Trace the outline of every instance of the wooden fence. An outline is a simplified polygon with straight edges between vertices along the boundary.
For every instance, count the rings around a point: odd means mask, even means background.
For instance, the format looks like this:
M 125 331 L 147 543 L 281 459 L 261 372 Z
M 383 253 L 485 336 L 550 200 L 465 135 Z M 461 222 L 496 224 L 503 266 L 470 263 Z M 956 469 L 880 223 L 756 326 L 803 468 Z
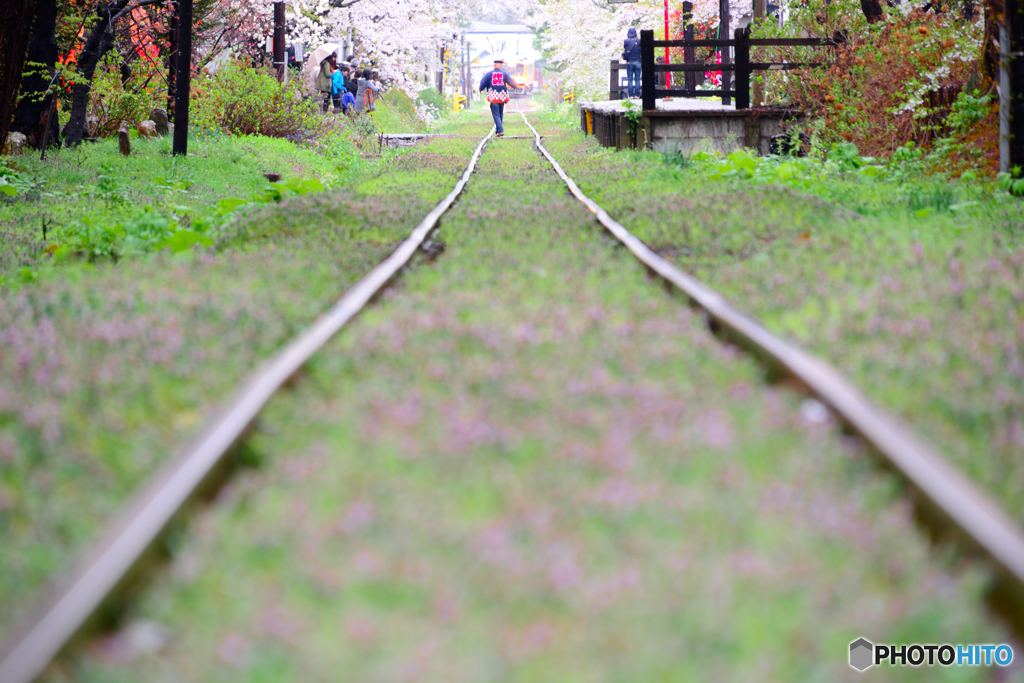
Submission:
M 841 37 L 827 38 L 750 39 L 749 17 L 734 31 L 732 40 L 654 40 L 653 30 L 641 30 L 641 97 L 643 111 L 656 109 L 656 99 L 666 97 L 722 97 L 722 104 L 731 104 L 731 98 L 736 97 L 736 109 L 750 108 L 750 89 L 752 72 L 758 71 L 784 70 L 823 65 L 822 62 L 807 63 L 793 62 L 750 62 L 750 47 L 822 47 L 835 46 L 841 42 Z M 689 75 L 708 71 L 723 71 L 722 88 L 715 90 L 696 90 L 696 78 Z M 655 59 L 655 47 L 684 48 L 684 64 L 656 64 Z M 668 72 L 683 72 L 687 75 L 685 88 L 658 88 L 657 75 Z M 722 63 L 694 63 L 694 47 L 716 48 L 722 51 Z M 726 48 L 735 48 L 735 61 L 731 62 Z M 731 73 L 735 73 L 735 87 L 731 87 Z

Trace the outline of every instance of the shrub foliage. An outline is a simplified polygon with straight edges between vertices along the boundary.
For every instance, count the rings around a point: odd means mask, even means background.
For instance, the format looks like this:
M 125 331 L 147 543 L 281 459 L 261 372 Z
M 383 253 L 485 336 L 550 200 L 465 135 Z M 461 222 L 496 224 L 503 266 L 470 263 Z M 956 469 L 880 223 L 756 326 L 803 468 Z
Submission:
M 213 75 L 204 75 L 194 81 L 192 95 L 191 121 L 194 126 L 237 134 L 303 139 L 317 132 L 324 124 L 323 117 L 319 115 L 317 102 L 304 97 L 301 91 L 291 85 L 281 85 L 269 70 L 256 69 L 239 60 L 226 63 Z

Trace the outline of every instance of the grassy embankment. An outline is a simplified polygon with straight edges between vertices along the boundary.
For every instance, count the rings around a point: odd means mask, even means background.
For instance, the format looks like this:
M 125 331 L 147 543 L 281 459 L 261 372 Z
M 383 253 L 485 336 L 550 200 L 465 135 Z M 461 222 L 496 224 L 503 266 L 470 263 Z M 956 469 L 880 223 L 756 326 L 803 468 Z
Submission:
M 132 157 L 120 158 L 113 140 L 52 156 L 44 163 L 24 158 L 15 161 L 36 187 L 0 204 L 0 225 L 6 235 L 2 251 L 9 286 L 0 288 L 0 576 L 0 636 L 28 606 L 38 590 L 88 542 L 133 489 L 196 430 L 214 405 L 228 397 L 241 379 L 380 260 L 456 182 L 472 150 L 472 141 L 454 140 L 441 147 L 388 154 L 375 162 L 340 148 L 336 157 L 316 155 L 279 139 L 222 137 L 192 141 L 187 159 L 169 157 L 169 141 L 135 142 Z M 21 262 L 43 219 L 48 222 L 47 244 L 68 244 L 69 225 L 87 220 L 100 227 L 128 223 L 145 208 L 145 214 L 208 220 L 217 248 L 177 253 L 114 253 L 120 260 L 66 252 L 58 264 L 40 248 L 32 262 Z M 288 178 L 317 179 L 329 189 L 300 195 L 285 189 L 282 202 L 252 203 L 220 216 L 218 202 L 227 197 L 243 199 L 271 189 L 262 172 L 276 170 Z M 154 176 L 188 185 L 166 189 Z M 107 195 L 90 194 L 101 184 Z
M 614 247 L 525 140 L 497 140 L 488 148 L 464 196 L 445 219 L 440 234 L 449 247 L 433 267 L 417 269 L 314 359 L 304 383 L 273 401 L 253 445 L 264 465 L 241 474 L 175 549 L 172 567 L 139 604 L 127 627 L 53 673 L 85 681 L 258 680 L 348 680 L 555 681 L 859 680 L 845 662 L 848 643 L 861 634 L 883 642 L 994 642 L 1004 638 L 981 612 L 977 573 L 957 574 L 927 549 L 889 476 L 879 472 L 832 428 L 800 417 L 800 398 L 764 384 L 757 364 L 711 337 L 699 317 L 650 278 L 628 253 Z M 874 670 L 884 680 L 985 680 L 983 669 Z M 609 162 L 590 149 L 575 161 Z M 436 139 L 427 150 L 447 149 L 456 141 Z M 511 116 L 509 135 L 527 133 Z
M 645 242 L 728 297 L 736 306 L 761 320 L 770 329 L 828 360 L 879 403 L 903 418 L 917 434 L 951 459 L 1024 524 L 1024 312 L 1024 206 L 990 184 L 919 175 L 912 163 L 893 162 L 886 168 L 852 159 L 822 163 L 765 161 L 752 168 L 748 160 L 706 161 L 639 152 L 615 154 L 574 132 L 550 141 L 548 147 L 587 193 Z

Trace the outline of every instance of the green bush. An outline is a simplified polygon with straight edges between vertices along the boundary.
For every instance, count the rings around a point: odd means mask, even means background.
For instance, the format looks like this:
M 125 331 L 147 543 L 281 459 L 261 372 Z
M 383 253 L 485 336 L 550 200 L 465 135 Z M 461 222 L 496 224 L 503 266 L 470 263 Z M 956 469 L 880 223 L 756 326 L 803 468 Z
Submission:
M 305 98 L 294 85 L 281 85 L 269 71 L 252 68 L 240 61 L 232 61 L 224 64 L 213 76 L 203 76 L 194 81 L 192 96 L 191 123 L 196 128 L 218 130 L 231 134 L 260 135 L 302 141 L 320 134 L 324 126 L 324 120 L 315 102 Z
M 150 77 L 154 74 L 136 74 L 125 84 L 120 73 L 121 57 L 113 52 L 108 54 L 96 71 L 91 86 L 89 98 L 89 110 L 98 120 L 95 130 L 90 131 L 93 137 L 104 137 L 116 134 L 123 120 L 133 127 L 139 122 L 149 119 L 151 109 L 155 106 L 166 106 L 160 100 L 163 91 L 156 86 L 159 79 Z

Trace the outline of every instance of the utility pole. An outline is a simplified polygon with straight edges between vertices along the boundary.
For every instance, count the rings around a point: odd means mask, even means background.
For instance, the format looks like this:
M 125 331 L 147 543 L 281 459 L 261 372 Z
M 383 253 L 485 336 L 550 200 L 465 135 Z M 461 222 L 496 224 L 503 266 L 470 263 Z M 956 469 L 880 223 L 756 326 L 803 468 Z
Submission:
M 279 82 L 284 82 L 286 69 L 285 58 L 285 4 L 283 0 L 279 0 L 273 3 L 274 15 L 273 52 L 273 63 L 275 70 L 276 76 Z
M 175 123 L 173 140 L 172 155 L 178 155 L 187 156 L 189 115 L 189 104 L 191 68 L 193 8 L 192 0 L 178 0 L 178 38 L 177 71 L 175 103 Z

